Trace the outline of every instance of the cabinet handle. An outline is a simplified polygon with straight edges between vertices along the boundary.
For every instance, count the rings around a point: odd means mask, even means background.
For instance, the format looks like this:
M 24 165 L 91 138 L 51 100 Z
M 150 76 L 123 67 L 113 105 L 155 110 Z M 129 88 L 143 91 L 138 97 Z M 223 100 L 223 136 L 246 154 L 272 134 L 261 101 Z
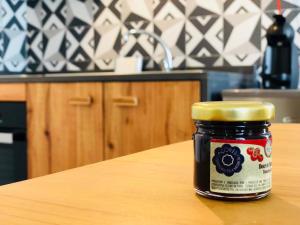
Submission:
M 117 97 L 113 98 L 113 103 L 115 106 L 122 107 L 134 107 L 138 106 L 138 97 L 134 96 L 124 96 L 120 97 Z
M 70 99 L 69 99 L 68 103 L 73 106 L 88 106 L 92 105 L 93 101 L 93 98 L 90 96 L 86 97 L 74 97 Z

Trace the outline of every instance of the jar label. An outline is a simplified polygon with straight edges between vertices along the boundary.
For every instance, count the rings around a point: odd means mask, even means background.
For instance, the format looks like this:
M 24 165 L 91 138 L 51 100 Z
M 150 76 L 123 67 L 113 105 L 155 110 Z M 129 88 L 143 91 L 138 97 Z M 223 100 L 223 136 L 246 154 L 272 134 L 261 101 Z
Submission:
M 213 139 L 211 140 L 210 157 L 210 190 L 214 192 L 232 194 L 247 194 L 267 191 L 271 189 L 272 183 L 272 146 L 271 148 L 272 140 L 270 139 L 242 140 L 235 140 Z

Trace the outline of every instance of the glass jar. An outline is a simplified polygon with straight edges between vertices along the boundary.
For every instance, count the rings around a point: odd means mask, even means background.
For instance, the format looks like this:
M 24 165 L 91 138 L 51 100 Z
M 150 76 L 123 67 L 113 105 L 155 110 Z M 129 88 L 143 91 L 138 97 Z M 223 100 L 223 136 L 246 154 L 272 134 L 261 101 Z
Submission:
M 274 117 L 274 107 L 272 104 L 259 102 L 223 101 L 225 102 L 211 102 L 195 103 L 192 107 L 192 117 L 195 122 L 196 130 L 193 135 L 194 143 L 194 186 L 197 194 L 211 198 L 226 200 L 245 200 L 258 199 L 267 196 L 270 192 L 272 184 L 272 139 L 271 134 L 268 128 L 270 124 L 269 120 Z

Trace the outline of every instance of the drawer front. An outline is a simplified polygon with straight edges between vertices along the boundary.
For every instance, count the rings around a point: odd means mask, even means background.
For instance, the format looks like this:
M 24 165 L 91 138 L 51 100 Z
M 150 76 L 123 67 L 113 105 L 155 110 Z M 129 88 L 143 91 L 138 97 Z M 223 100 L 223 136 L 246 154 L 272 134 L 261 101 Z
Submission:
M 26 85 L 24 84 L 0 84 L 0 101 L 14 101 L 12 102 L 19 101 L 26 101 Z

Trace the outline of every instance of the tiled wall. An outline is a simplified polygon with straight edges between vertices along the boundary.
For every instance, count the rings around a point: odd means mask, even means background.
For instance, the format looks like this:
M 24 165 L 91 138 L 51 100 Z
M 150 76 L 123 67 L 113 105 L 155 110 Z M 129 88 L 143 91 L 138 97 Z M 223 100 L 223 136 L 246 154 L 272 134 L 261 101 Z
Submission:
M 16 73 L 68 72 L 79 71 L 94 71 L 113 70 L 116 56 L 141 55 L 145 58 L 147 69 L 156 68 L 163 54 L 162 48 L 150 38 L 144 35 L 136 37 L 131 36 L 128 42 L 124 44 L 122 36 L 127 30 L 133 28 L 144 29 L 157 34 L 168 44 L 172 51 L 176 69 L 210 66 L 235 65 L 235 66 L 250 65 L 259 61 L 266 44 L 264 37 L 266 28 L 272 24 L 272 16 L 276 8 L 275 0 L 42 0 L 0 0 L 0 73 L 4 74 L 9 72 Z M 283 13 L 294 28 L 296 33 L 295 41 L 300 50 L 300 0 L 284 0 L 282 4 L 284 9 Z

